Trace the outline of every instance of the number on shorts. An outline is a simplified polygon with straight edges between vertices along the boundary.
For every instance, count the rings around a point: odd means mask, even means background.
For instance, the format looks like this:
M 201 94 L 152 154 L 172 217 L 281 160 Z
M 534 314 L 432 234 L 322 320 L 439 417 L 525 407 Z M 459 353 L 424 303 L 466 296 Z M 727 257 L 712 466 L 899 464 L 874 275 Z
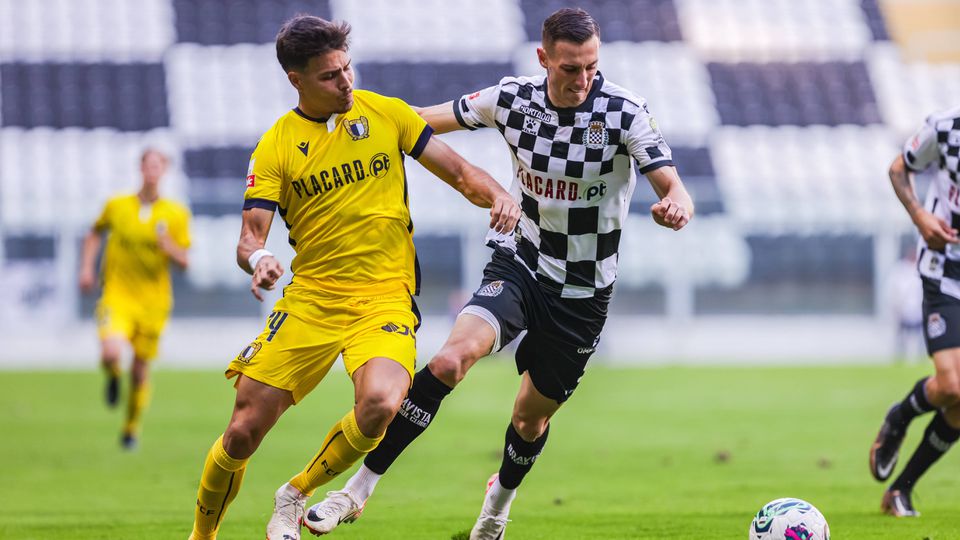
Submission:
M 288 313 L 275 311 L 270 314 L 268 318 L 268 328 L 270 329 L 270 333 L 266 339 L 267 342 L 270 342 L 276 334 L 287 317 Z

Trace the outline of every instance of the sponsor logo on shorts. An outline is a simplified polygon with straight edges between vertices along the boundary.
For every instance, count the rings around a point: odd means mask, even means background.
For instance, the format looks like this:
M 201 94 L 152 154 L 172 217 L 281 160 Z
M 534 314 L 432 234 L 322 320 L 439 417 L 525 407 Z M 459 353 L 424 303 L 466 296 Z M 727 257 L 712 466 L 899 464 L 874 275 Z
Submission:
M 258 341 L 253 342 L 243 349 L 237 357 L 237 361 L 249 364 L 250 360 L 261 350 L 262 344 Z
M 577 349 L 577 353 L 580 354 L 591 354 L 595 352 L 596 348 L 594 347 L 581 347 Z
M 380 328 L 387 333 L 396 333 L 402 336 L 411 335 L 412 333 L 411 329 L 408 325 L 393 323 L 387 323 Z
M 938 313 L 932 313 L 928 316 L 927 325 L 927 334 L 930 339 L 938 338 L 944 335 L 947 330 L 947 324 L 944 318 Z
M 503 281 L 501 280 L 490 282 L 490 283 L 482 287 L 478 290 L 476 294 L 477 296 L 494 297 L 498 296 L 502 293 L 503 289 Z

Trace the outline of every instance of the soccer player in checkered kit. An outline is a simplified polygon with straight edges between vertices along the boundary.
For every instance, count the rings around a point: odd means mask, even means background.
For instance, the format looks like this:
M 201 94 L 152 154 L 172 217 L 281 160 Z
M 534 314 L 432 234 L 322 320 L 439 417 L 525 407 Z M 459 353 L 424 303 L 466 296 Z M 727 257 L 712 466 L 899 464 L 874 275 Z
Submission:
M 891 166 L 889 174 L 894 190 L 916 226 L 921 237 L 918 244 L 918 268 L 923 284 L 923 308 L 924 334 L 928 352 L 933 359 L 936 374 L 919 380 L 902 401 L 894 404 L 889 410 L 869 453 L 871 473 L 879 481 L 886 481 L 892 474 L 909 424 L 916 417 L 929 412 L 935 412 L 920 443 L 901 473 L 884 493 L 881 505 L 883 511 L 894 516 L 909 517 L 919 516 L 912 503 L 912 491 L 920 477 L 960 438 L 960 251 L 958 233 L 960 225 L 960 113 L 960 106 L 931 116 L 908 141 Z M 925 170 L 936 162 L 940 166 L 937 176 L 927 194 L 926 204 L 920 204 L 914 189 L 913 173 Z
M 503 536 L 510 506 L 523 477 L 528 473 L 547 441 L 551 417 L 576 389 L 587 362 L 598 343 L 616 275 L 618 244 L 635 184 L 634 160 L 661 199 L 650 210 L 656 224 L 676 230 L 683 228 L 693 215 L 693 204 L 671 161 L 671 153 L 643 99 L 605 79 L 598 69 L 600 33 L 597 23 L 582 9 L 561 9 L 544 21 L 542 47 L 536 51 L 547 75 L 504 78 L 496 85 L 444 104 L 418 110 L 436 132 L 497 128 L 511 148 L 516 172 L 510 191 L 524 211 L 513 234 L 490 232 L 486 239 L 494 251 L 479 289 L 460 313 L 446 343 L 426 367 L 415 375 L 413 386 L 382 441 L 341 491 L 332 492 L 305 514 L 304 521 L 315 532 L 327 533 L 341 522 L 356 519 L 381 476 L 405 448 L 431 424 L 442 400 L 480 358 L 499 350 L 526 329 L 515 356 L 522 382 L 506 432 L 501 468 L 490 480 L 480 515 L 469 538 L 494 540 Z

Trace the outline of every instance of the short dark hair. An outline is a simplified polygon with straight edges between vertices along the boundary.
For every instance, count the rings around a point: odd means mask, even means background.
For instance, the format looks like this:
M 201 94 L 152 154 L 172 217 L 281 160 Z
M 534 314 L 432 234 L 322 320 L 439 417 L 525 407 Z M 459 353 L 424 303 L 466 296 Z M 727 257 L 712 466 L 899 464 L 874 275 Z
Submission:
M 579 8 L 563 8 L 554 12 L 544 21 L 542 29 L 542 39 L 543 45 L 548 46 L 557 41 L 563 40 L 578 44 L 584 43 L 594 36 L 600 38 L 600 29 L 598 24 L 588 12 Z
M 349 24 L 343 21 L 333 22 L 314 16 L 301 14 L 293 17 L 282 26 L 277 36 L 276 43 L 277 58 L 284 71 L 303 70 L 312 57 L 321 55 L 333 50 L 348 51 L 348 39 L 351 28 Z
M 160 157 L 164 162 L 169 163 L 169 157 L 164 152 L 159 149 L 155 147 L 147 147 L 142 151 L 141 158 L 141 164 L 143 164 L 150 155 L 154 154 Z

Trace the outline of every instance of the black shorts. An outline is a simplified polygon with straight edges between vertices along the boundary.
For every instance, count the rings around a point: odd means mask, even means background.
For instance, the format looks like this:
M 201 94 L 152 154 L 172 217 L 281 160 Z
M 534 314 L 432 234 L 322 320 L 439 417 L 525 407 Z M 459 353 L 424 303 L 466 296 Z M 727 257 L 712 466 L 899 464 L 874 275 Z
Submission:
M 939 281 L 923 278 L 924 297 L 923 302 L 923 332 L 928 353 L 931 357 L 935 352 L 946 349 L 960 347 L 960 299 L 941 292 Z
M 516 362 L 519 374 L 529 371 L 532 382 L 541 394 L 562 404 L 574 392 L 583 374 L 587 361 L 595 350 L 605 321 L 612 287 L 599 291 L 595 297 L 583 299 L 565 298 L 544 288 L 523 265 L 506 252 L 496 250 L 485 269 L 482 284 L 461 312 L 481 317 L 493 326 L 497 334 L 494 351 L 498 351 L 516 338 L 523 330 L 527 330 L 516 351 Z

